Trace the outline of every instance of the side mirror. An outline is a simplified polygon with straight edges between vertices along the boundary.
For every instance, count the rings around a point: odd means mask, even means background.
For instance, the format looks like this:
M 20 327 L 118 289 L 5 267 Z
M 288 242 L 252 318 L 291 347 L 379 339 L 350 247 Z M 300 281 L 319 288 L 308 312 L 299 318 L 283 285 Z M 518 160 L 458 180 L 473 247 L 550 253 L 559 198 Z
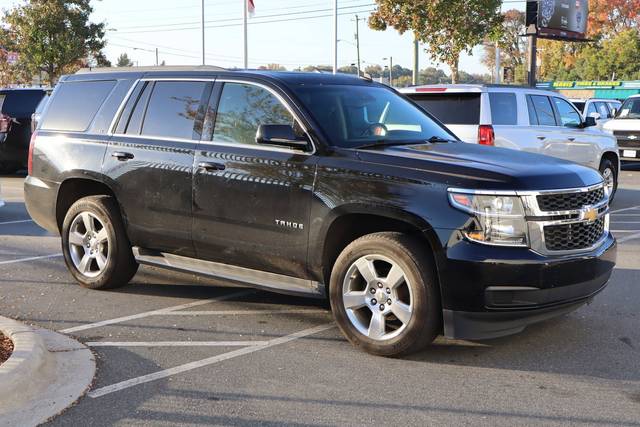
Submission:
M 601 114 L 597 112 L 593 112 L 589 114 L 589 117 L 591 117 L 595 119 L 596 121 L 600 119 L 601 119 Z
M 269 145 L 275 145 L 301 149 L 306 149 L 309 145 L 309 141 L 305 138 L 307 137 L 301 138 L 295 134 L 293 127 L 289 125 L 259 125 L 256 135 L 256 141 L 258 144 Z
M 596 120 L 594 117 L 590 116 L 588 117 L 586 117 L 584 121 L 582 126 L 583 128 L 592 127 L 597 125 Z

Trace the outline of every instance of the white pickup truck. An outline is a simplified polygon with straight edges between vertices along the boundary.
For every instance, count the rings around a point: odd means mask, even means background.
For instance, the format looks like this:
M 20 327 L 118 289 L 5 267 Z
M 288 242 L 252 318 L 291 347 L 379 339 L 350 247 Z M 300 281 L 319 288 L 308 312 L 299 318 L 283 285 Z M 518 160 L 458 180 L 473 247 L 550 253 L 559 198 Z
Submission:
M 613 120 L 611 120 L 604 125 L 604 129 L 614 135 L 617 139 L 620 152 L 620 156 L 623 161 L 640 161 L 640 95 L 635 95 L 625 100 Z
M 517 86 L 462 84 L 458 85 L 431 85 L 406 88 L 399 90 L 437 118 L 464 142 L 497 146 L 548 155 L 565 159 L 599 170 L 605 179 L 611 199 L 615 195 L 620 167 L 617 141 L 611 134 L 598 128 L 593 117 L 583 117 L 569 100 L 559 93 Z

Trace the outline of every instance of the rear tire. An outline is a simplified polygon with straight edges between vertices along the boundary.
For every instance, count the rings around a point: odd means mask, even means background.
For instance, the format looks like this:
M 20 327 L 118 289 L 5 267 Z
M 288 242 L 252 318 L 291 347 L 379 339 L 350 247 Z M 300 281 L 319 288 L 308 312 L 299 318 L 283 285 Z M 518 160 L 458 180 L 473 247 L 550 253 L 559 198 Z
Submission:
M 62 237 L 62 248 L 66 265 L 71 273 L 81 286 L 92 289 L 100 290 L 117 288 L 127 285 L 137 271 L 138 267 L 132 252 L 129 240 L 126 234 L 118 206 L 111 196 L 86 196 L 73 204 L 66 214 L 61 231 Z
M 441 330 L 442 319 L 441 304 L 436 275 L 433 263 L 422 242 L 403 233 L 385 232 L 367 235 L 356 240 L 346 247 L 338 258 L 333 268 L 330 284 L 330 300 L 333 313 L 339 327 L 347 339 L 355 346 L 375 355 L 388 356 L 398 356 L 418 351 L 430 344 Z
M 608 159 L 603 159 L 600 166 L 599 170 L 605 181 L 605 185 L 609 186 L 610 196 L 609 201 L 612 202 L 614 198 L 617 191 L 618 183 L 618 171 L 616 166 Z

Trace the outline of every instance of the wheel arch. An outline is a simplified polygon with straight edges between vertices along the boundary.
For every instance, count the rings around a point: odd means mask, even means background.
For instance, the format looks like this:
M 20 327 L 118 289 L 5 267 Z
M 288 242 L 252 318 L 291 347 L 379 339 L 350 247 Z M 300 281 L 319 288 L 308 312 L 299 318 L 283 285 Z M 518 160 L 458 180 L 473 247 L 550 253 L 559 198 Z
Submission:
M 600 164 L 599 167 L 601 165 L 603 160 L 609 160 L 613 163 L 616 168 L 616 172 L 619 173 L 620 169 L 620 158 L 618 153 L 613 151 L 607 151 L 603 152 L 600 160 Z
M 56 206 L 55 210 L 56 222 L 59 231 L 61 231 L 63 222 L 66 214 L 71 206 L 78 200 L 84 197 L 99 195 L 107 195 L 115 198 L 115 194 L 111 188 L 103 182 L 92 177 L 70 177 L 61 182 L 59 187 L 56 199 Z
M 336 260 L 345 247 L 358 238 L 368 234 L 391 231 L 407 233 L 426 244 L 426 251 L 431 257 L 436 270 L 435 274 L 438 281 L 438 289 L 442 288 L 439 273 L 444 261 L 443 249 L 432 226 L 424 219 L 412 213 L 400 209 L 375 206 L 350 205 L 335 209 L 321 236 L 322 250 L 320 254 L 321 260 L 319 274 L 328 291 L 331 273 Z

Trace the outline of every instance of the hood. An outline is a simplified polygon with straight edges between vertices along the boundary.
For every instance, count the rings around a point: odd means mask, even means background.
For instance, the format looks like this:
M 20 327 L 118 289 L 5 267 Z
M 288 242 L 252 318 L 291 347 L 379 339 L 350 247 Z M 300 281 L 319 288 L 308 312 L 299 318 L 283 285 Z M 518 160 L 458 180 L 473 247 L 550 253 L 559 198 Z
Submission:
M 604 130 L 617 131 L 617 130 L 624 131 L 638 131 L 640 134 L 640 119 L 611 119 L 603 125 Z
M 439 183 L 451 187 L 492 190 L 543 190 L 585 187 L 603 182 L 599 172 L 583 166 L 556 158 L 509 149 L 462 143 L 448 143 L 402 146 L 357 150 L 357 154 L 363 161 L 391 165 L 406 169 L 408 174 L 414 175 L 411 171 L 417 172 L 429 182 Z

